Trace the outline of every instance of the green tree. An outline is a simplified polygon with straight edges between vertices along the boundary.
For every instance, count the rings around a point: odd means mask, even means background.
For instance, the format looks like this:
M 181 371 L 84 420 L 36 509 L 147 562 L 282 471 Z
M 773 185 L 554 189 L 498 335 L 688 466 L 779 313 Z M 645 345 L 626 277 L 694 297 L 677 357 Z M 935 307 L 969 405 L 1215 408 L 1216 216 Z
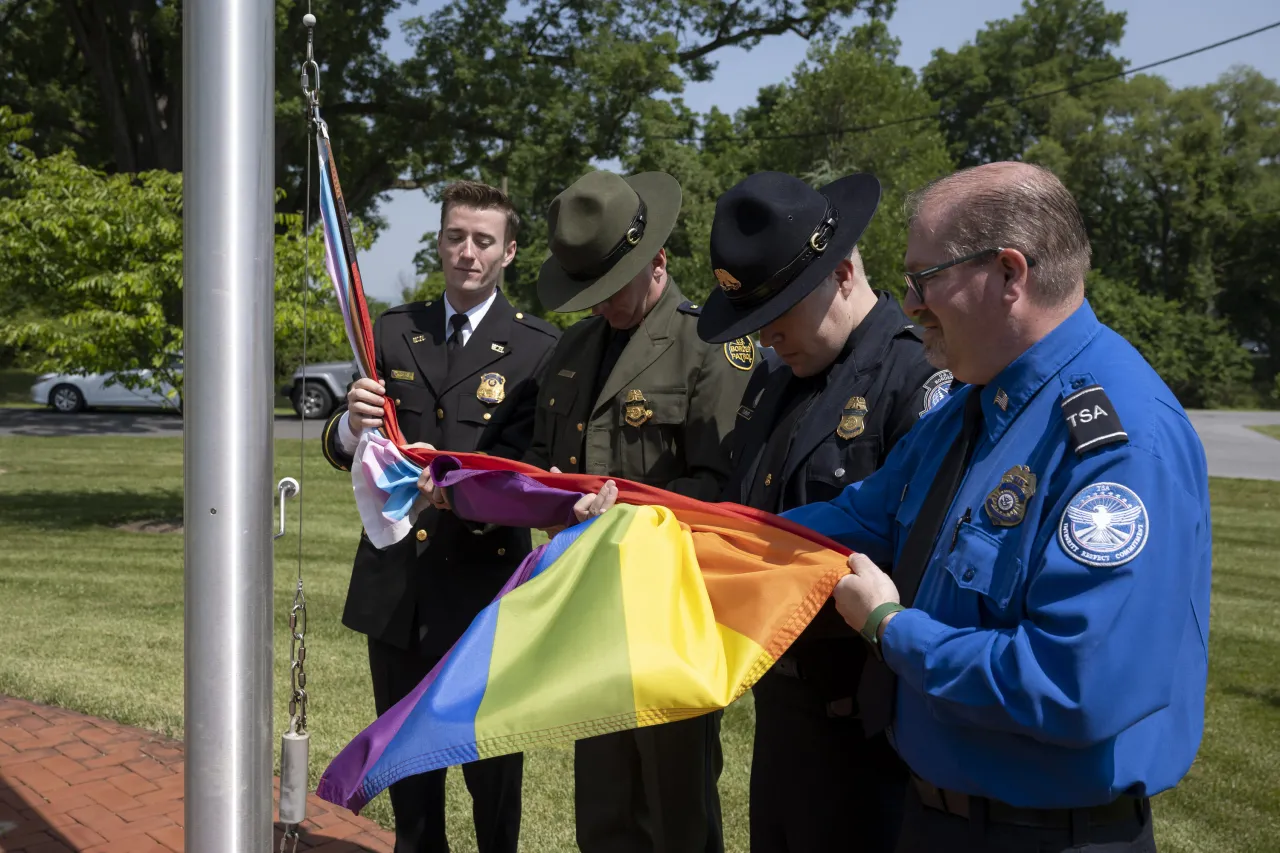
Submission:
M 7 260 L 0 268 L 0 342 L 20 350 L 28 366 L 42 370 L 85 372 L 150 369 L 153 388 L 164 380 L 181 389 L 181 377 L 174 374 L 172 354 L 183 348 L 181 175 L 160 171 L 110 175 L 78 164 L 69 151 L 41 158 L 22 144 L 30 137 L 29 117 L 18 117 L 0 106 L 0 256 Z M 279 215 L 275 253 L 275 331 L 278 375 L 291 372 L 301 345 L 304 247 L 300 215 Z M 335 297 L 324 273 L 322 243 L 313 237 L 310 255 L 312 287 L 306 303 L 310 358 L 317 360 L 349 351 Z M 357 228 L 359 244 L 369 246 L 368 235 Z
M 835 39 L 817 41 L 786 83 L 761 90 L 755 103 L 731 120 L 717 110 L 700 119 L 675 104 L 664 110 L 655 107 L 646 117 L 646 143 L 627 161 L 629 168 L 664 168 L 682 181 L 684 200 L 680 223 L 670 243 L 673 273 L 690 299 L 703 300 L 714 284 L 707 251 L 716 198 L 735 183 L 756 170 L 785 171 L 818 185 L 861 170 L 875 174 L 884 187 L 880 208 L 859 244 L 873 285 L 901 295 L 903 288 L 901 273 L 905 244 L 905 194 L 952 169 L 941 134 L 932 123 L 893 124 L 897 121 L 937 109 L 910 69 L 897 63 L 898 45 L 882 22 L 874 21 Z

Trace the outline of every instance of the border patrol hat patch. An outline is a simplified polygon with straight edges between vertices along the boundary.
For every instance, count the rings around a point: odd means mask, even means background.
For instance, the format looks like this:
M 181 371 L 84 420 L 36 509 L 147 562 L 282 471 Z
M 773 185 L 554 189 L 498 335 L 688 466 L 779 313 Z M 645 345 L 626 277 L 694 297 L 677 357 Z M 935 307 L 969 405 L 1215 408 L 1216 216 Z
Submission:
M 925 395 L 924 400 L 924 409 L 920 412 L 920 416 L 930 411 L 946 399 L 953 381 L 953 374 L 948 370 L 944 369 L 933 374 L 924 384 Z
M 1077 492 L 1064 511 L 1059 524 L 1058 539 L 1063 550 L 1076 561 L 1088 566 L 1111 567 L 1122 565 L 1134 559 L 1143 549 L 1149 537 L 1148 516 L 1144 504 L 1134 491 L 1118 483 L 1102 482 L 1089 485 Z
M 750 338 L 744 336 L 725 343 L 723 349 L 726 358 L 731 365 L 740 370 L 749 370 L 754 366 L 755 356 L 755 347 Z

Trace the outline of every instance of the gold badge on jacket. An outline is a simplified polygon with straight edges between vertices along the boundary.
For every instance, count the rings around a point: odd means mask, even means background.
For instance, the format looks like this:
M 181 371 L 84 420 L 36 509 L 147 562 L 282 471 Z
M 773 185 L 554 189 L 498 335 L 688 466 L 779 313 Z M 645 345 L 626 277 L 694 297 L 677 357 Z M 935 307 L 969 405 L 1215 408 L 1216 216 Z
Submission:
M 869 411 L 865 399 L 858 396 L 850 397 L 843 407 L 841 420 L 836 430 L 836 434 L 843 439 L 851 439 L 861 435 L 865 428 L 865 417 Z
M 741 288 L 741 282 L 726 270 L 718 268 L 714 270 L 714 274 L 720 286 L 723 290 L 731 292 Z
M 748 337 L 741 337 L 723 344 L 723 350 L 726 358 L 731 365 L 738 369 L 745 371 L 749 370 L 754 366 L 755 352 L 755 346 Z
M 390 372 L 392 379 L 412 381 L 415 375 L 413 371 L 403 371 L 405 370 L 392 369 Z
M 637 389 L 632 389 L 627 392 L 624 403 L 625 422 L 630 426 L 639 427 L 652 417 L 653 411 L 647 407 L 647 402 L 642 391 Z
M 500 374 L 495 372 L 483 373 L 476 394 L 477 399 L 488 404 L 499 404 L 505 399 L 505 378 Z
M 1028 502 L 1035 493 L 1037 482 L 1035 474 L 1025 464 L 1011 467 L 1002 477 L 1001 483 L 989 493 L 984 503 L 984 507 L 988 516 L 996 526 L 1011 527 L 1020 524 L 1024 518 Z

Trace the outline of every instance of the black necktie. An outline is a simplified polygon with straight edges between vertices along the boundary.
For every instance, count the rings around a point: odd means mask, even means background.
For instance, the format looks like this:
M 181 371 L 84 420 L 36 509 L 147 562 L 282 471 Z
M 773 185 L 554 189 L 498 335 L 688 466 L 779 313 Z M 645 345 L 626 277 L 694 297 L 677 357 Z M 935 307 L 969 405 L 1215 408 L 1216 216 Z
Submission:
M 941 463 L 891 574 L 904 607 L 911 607 L 940 532 L 973 453 L 982 424 L 981 386 L 973 386 L 966 402 L 960 432 Z M 863 727 L 868 737 L 883 731 L 892 720 L 897 678 L 882 660 L 869 656 L 859 684 L 858 701 Z
M 466 314 L 455 312 L 450 317 L 449 322 L 452 328 L 446 342 L 448 360 L 451 365 L 455 355 L 463 346 L 462 335 L 463 328 L 467 323 L 469 318 Z

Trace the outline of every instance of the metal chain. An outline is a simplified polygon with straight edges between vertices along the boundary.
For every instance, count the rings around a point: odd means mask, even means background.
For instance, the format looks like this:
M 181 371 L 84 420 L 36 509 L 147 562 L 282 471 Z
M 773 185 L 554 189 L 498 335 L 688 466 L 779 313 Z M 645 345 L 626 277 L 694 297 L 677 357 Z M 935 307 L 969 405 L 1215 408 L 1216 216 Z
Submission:
M 302 401 L 298 509 L 299 521 L 296 590 L 289 617 L 291 641 L 291 696 L 289 702 L 290 730 L 300 734 L 304 732 L 307 724 L 307 700 L 305 662 L 306 605 L 303 587 L 303 521 L 301 488 L 305 464 L 305 447 L 308 324 L 307 311 L 311 286 L 310 275 L 312 139 L 318 116 L 320 73 L 313 56 L 314 17 L 308 0 L 308 10 L 302 21 L 307 29 L 306 57 L 301 70 L 301 87 L 307 103 L 306 164 L 304 204 L 304 253 L 302 321 Z M 300 836 L 296 825 L 287 825 L 281 839 L 278 853 L 296 853 Z M 314 74 L 315 87 L 310 86 Z

